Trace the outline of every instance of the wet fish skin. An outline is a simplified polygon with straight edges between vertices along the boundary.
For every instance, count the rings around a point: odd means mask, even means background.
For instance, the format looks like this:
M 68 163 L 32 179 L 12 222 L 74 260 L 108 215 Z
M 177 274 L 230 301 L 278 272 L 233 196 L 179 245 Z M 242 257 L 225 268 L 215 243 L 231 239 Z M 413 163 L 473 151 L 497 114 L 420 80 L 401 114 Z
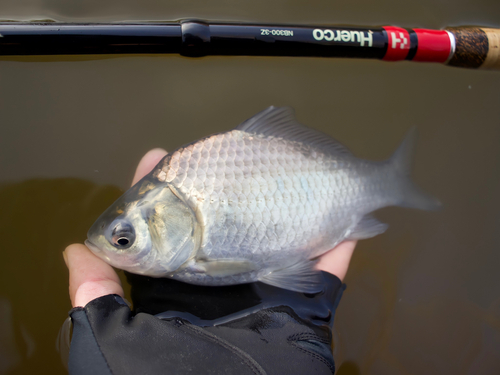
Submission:
M 152 172 L 132 188 L 98 219 L 89 232 L 89 248 L 113 265 L 137 273 L 160 277 L 169 277 L 194 284 L 209 285 L 227 285 L 258 281 L 297 291 L 312 292 L 320 289 L 320 281 L 312 260 L 345 240 L 368 238 L 383 232 L 388 227 L 370 216 L 370 212 L 385 206 L 396 205 L 426 209 L 436 208 L 440 203 L 422 192 L 408 179 L 415 134 L 411 133 L 388 161 L 376 162 L 356 158 L 343 146 L 328 136 L 297 123 L 292 109 L 271 107 L 243 123 L 234 130 L 210 136 L 183 147 L 165 157 Z M 123 250 L 113 244 L 113 229 L 133 231 L 133 243 Z

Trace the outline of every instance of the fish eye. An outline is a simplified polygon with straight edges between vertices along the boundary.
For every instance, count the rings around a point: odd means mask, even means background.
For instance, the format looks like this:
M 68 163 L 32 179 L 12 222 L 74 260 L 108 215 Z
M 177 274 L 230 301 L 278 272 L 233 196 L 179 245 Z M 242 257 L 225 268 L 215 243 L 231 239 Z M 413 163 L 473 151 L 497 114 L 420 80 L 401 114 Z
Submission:
M 122 246 L 126 246 L 129 242 L 130 241 L 126 238 L 124 237 L 117 239 L 117 243 Z
M 127 249 L 134 243 L 135 239 L 135 232 L 133 227 L 129 223 L 121 221 L 119 221 L 115 224 L 111 233 L 111 237 L 109 241 L 113 246 L 121 250 Z

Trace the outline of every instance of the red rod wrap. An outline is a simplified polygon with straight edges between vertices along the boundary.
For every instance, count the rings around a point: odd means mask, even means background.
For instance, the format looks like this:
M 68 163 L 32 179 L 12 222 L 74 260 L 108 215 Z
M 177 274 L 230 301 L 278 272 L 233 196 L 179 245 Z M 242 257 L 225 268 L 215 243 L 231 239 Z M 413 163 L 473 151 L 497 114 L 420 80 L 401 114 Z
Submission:
M 436 62 L 443 63 L 448 59 L 451 48 L 450 38 L 447 32 L 442 30 L 418 29 L 414 29 L 418 38 L 418 45 L 416 54 L 412 60 L 414 61 L 429 62 Z
M 451 48 L 451 44 L 449 36 L 447 32 L 443 30 L 419 29 L 408 30 L 415 32 L 418 40 L 416 52 L 413 58 L 411 58 L 412 61 L 429 62 L 435 62 L 442 63 L 446 62 L 449 56 Z M 387 51 L 383 59 L 386 61 L 397 61 L 406 59 L 410 49 L 410 42 L 409 31 L 400 27 L 388 26 L 382 27 L 387 33 L 388 42 Z
M 404 60 L 408 54 L 410 47 L 410 41 L 409 34 L 407 30 L 399 27 L 389 26 L 384 26 L 383 29 L 385 29 L 387 33 L 388 37 L 388 44 L 387 51 L 382 60 L 389 61 L 393 61 Z

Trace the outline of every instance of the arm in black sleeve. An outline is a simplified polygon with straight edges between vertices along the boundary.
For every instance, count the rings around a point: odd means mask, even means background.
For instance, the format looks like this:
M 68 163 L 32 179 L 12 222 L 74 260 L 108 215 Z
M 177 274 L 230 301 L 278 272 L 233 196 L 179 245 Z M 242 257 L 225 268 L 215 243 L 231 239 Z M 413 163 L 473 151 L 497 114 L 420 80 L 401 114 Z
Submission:
M 337 277 L 324 273 L 325 287 L 323 292 L 313 295 L 293 292 L 258 283 L 223 287 L 206 287 L 190 285 L 167 279 L 158 279 L 128 274 L 128 279 L 132 286 L 133 312 L 118 295 L 109 295 L 93 300 L 83 308 L 76 308 L 69 312 L 74 324 L 69 363 L 70 374 L 146 374 L 303 374 L 307 373 L 324 374 L 333 374 L 335 370 L 331 348 L 331 329 L 335 310 L 345 287 Z

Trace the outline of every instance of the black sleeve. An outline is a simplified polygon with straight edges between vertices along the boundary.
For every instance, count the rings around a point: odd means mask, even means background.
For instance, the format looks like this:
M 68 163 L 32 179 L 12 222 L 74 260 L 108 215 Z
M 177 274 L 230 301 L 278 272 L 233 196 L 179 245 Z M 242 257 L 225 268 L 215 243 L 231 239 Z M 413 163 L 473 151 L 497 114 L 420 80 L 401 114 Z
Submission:
M 133 312 L 118 295 L 109 295 L 93 300 L 83 308 L 74 308 L 70 313 L 73 323 L 73 335 L 70 348 L 69 367 L 70 374 L 135 374 L 320 374 L 333 374 L 335 370 L 331 347 L 331 330 L 335 309 L 345 287 L 336 276 L 325 274 L 325 291 L 314 295 L 292 292 L 259 283 L 216 288 L 194 286 L 166 279 L 155 279 L 134 275 L 127 275 L 132 286 Z

